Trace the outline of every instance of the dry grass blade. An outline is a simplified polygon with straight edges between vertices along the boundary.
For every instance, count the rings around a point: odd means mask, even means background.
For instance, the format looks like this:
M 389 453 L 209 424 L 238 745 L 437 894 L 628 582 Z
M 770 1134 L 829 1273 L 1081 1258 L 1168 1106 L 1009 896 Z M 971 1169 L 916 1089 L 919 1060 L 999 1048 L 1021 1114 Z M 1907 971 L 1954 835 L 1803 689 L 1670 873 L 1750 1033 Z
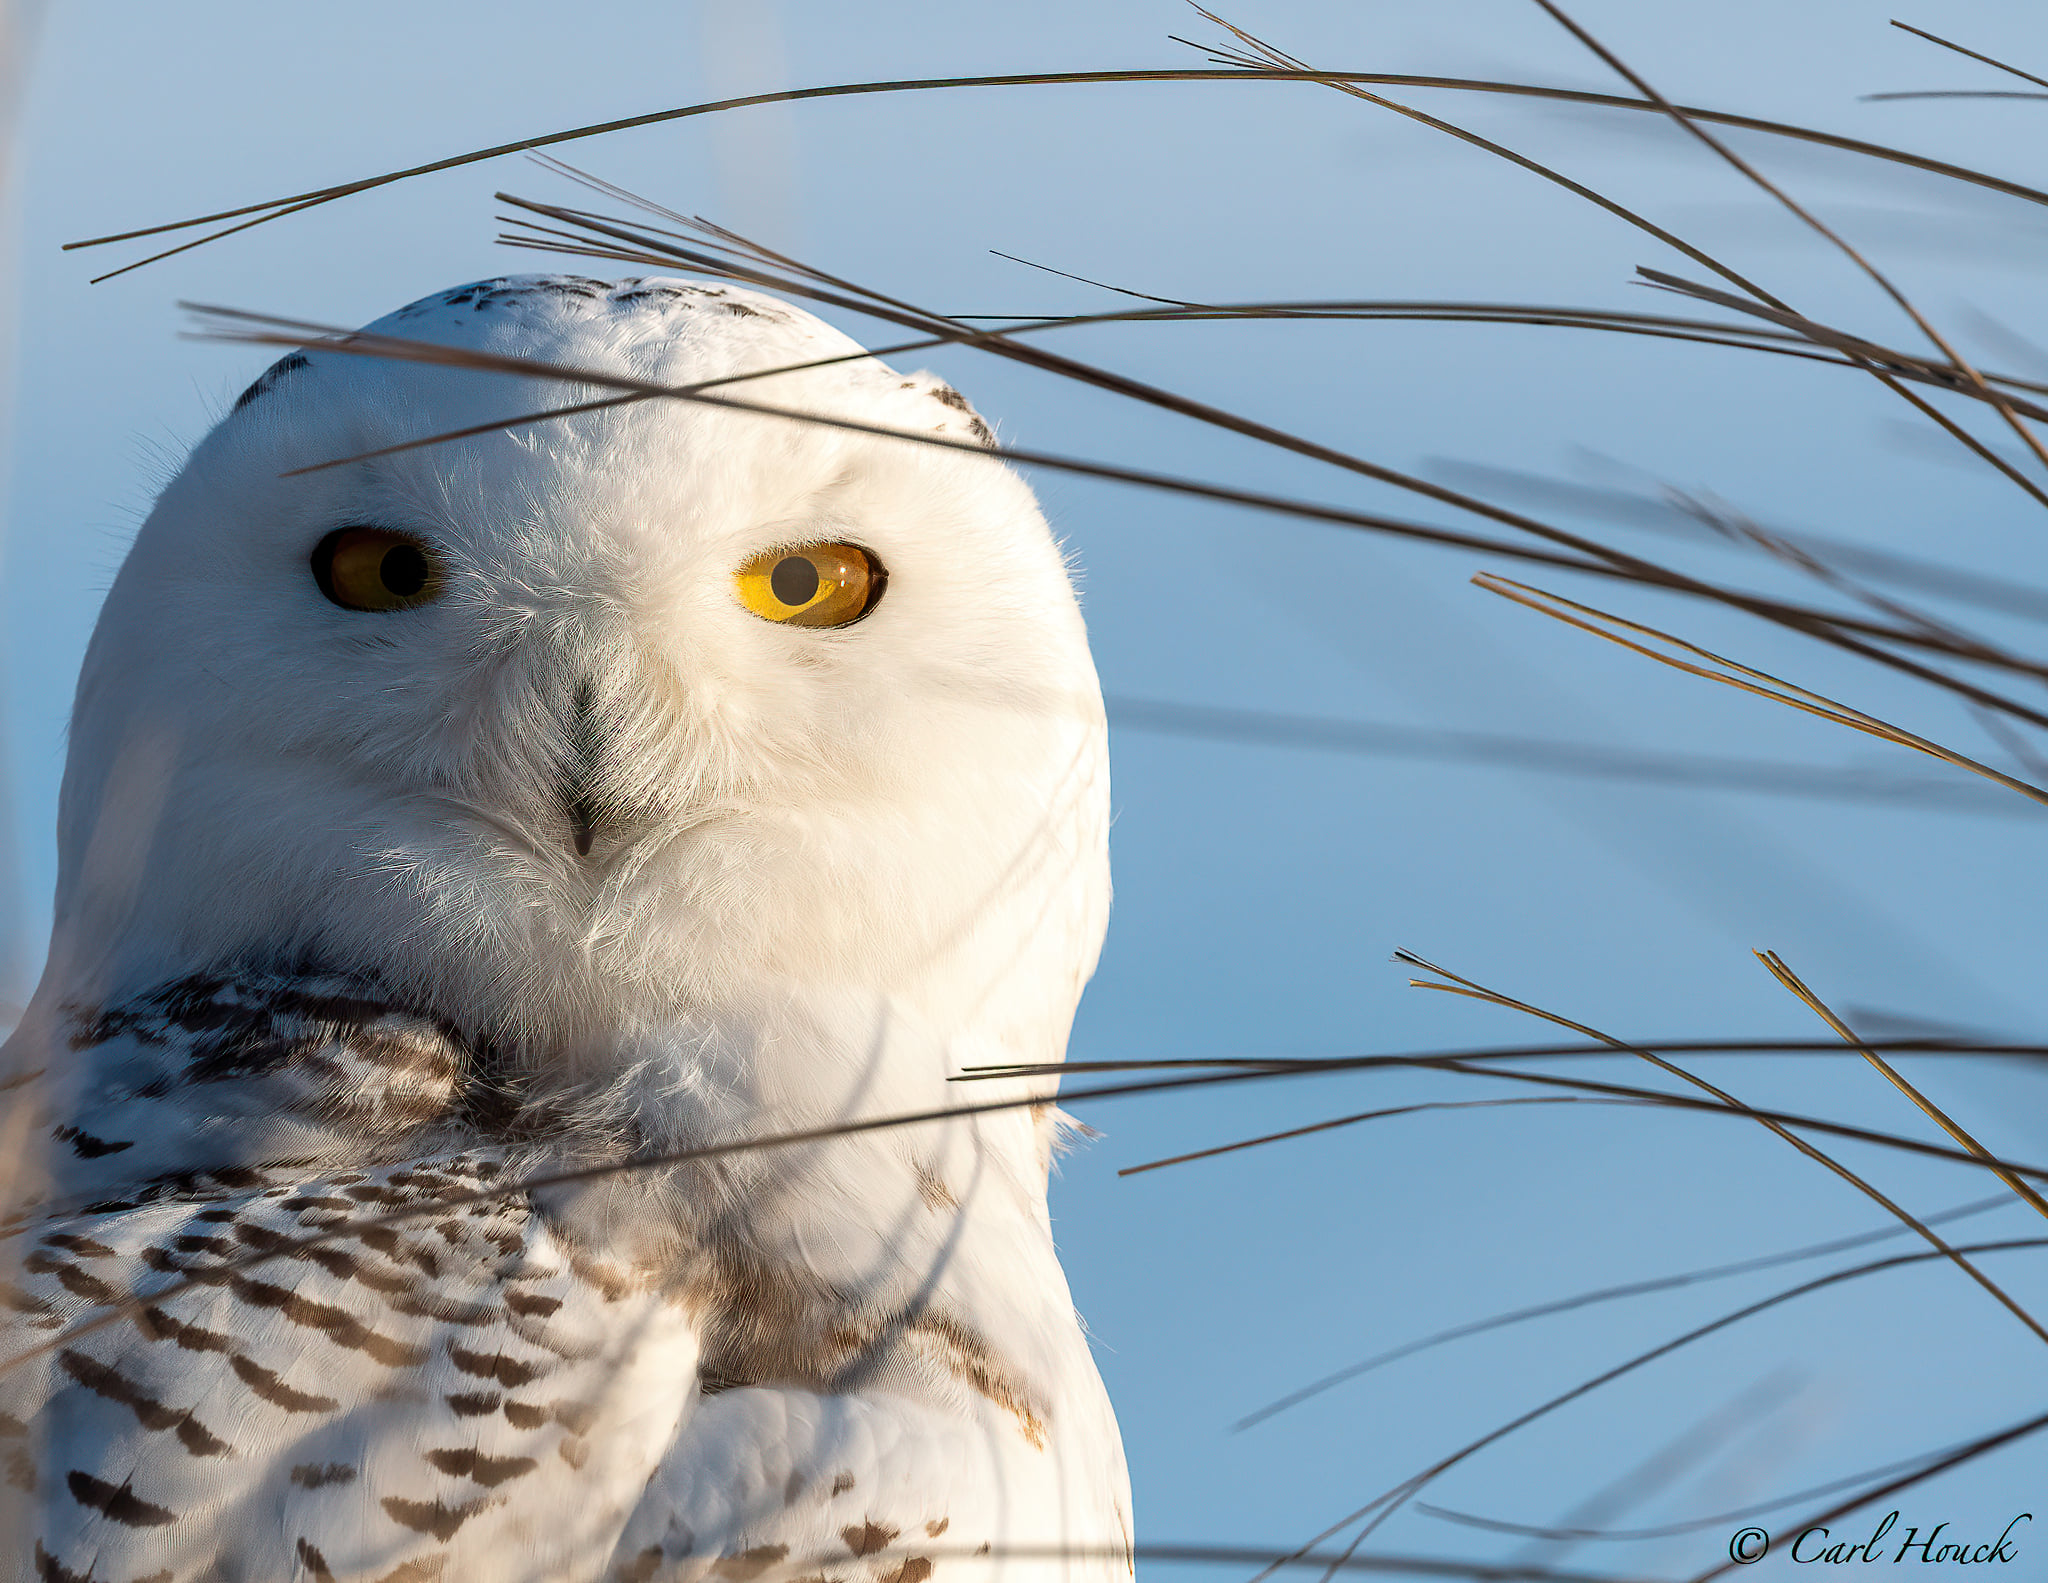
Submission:
M 1281 51 L 1197 4 L 1193 7 L 1203 18 L 1229 31 L 1253 53 L 1240 59 L 1246 69 L 1276 68 L 1311 74 L 1312 80 L 1395 113 L 1503 159 L 1591 203 L 1676 250 L 1755 296 L 1768 296 L 1758 286 L 1697 247 L 1609 197 L 1537 161 L 1461 127 L 1334 76 L 1318 75 L 1304 62 Z
M 1256 1565 L 1270 1569 L 1331 1569 L 1348 1573 L 1472 1580 L 1476 1583 L 1644 1583 L 1640 1576 L 1578 1571 L 1512 1562 L 1495 1562 L 1417 1555 L 1348 1555 L 1341 1558 L 1314 1552 L 1276 1556 L 1274 1552 L 1253 1547 L 1138 1542 L 1129 1553 L 1138 1562 L 1241 1566 Z M 1006 1546 L 1000 1553 L 1005 1558 L 1046 1559 L 1045 1552 Z M 1095 1555 L 1121 1564 L 1126 1552 L 1112 1546 Z M 1068 1559 L 1087 1554 L 1066 1546 L 1053 1554 L 1052 1559 Z M 918 1545 L 919 1555 L 931 1552 L 929 1544 Z M 821 1559 L 828 1564 L 843 1557 L 843 1553 Z M 869 1552 L 879 1557 L 890 1552 Z
M 1657 1069 L 1704 1092 L 1723 1105 L 1746 1109 L 1771 1133 L 1860 1192 L 1911 1229 L 1954 1264 L 2047 1345 L 2048 1329 L 2004 1290 L 1921 1221 L 1862 1176 L 1784 1125 L 1742 1105 L 1732 1094 L 1662 1056 L 1556 1014 L 1496 992 L 1404 950 L 1395 954 L 1398 960 L 1418 966 L 1448 982 L 1439 983 L 1410 979 L 1414 987 L 1458 994 L 1521 1012 L 1639 1055 Z
M 1924 1113 L 1959 1144 L 1989 1164 L 1992 1156 L 1973 1136 L 1881 1056 L 1867 1047 L 1774 951 L 1760 951 L 1755 954 L 1773 976 L 1834 1030 L 1845 1042 L 1857 1050 Z M 2022 1179 L 1990 1164 L 1991 1172 L 2007 1185 L 2022 1201 L 2042 1215 L 2048 1218 L 2048 1201 Z
M 1929 99 L 1966 99 L 2048 101 L 2048 93 L 2005 90 L 1923 90 L 1873 93 L 1859 96 L 1865 102 Z
M 1392 1055 L 1316 1057 L 1228 1056 L 970 1065 L 948 1081 L 961 1083 L 1031 1076 L 1053 1076 L 1089 1073 L 1202 1069 L 1251 1069 L 1277 1071 L 1344 1072 L 1391 1066 L 1415 1067 L 1543 1058 L 1622 1057 L 1634 1052 L 1600 1042 L 1545 1045 L 1488 1046 L 1448 1051 Z M 1657 1049 L 1678 1054 L 1743 1055 L 1846 1055 L 1839 1042 L 1788 1038 L 1729 1040 L 1650 1040 Z M 2048 1046 L 1953 1039 L 1914 1038 L 1868 1041 L 1873 1048 L 1893 1053 L 1999 1056 L 2036 1059 L 2048 1054 Z
M 867 95 L 954 89 L 1198 82 L 1317 81 L 1333 77 L 1353 82 L 1534 98 L 1606 108 L 1658 113 L 1657 104 L 1615 95 L 1521 83 L 1407 74 L 1258 71 L 1230 68 L 1033 73 L 842 84 L 711 101 L 559 131 L 466 152 L 364 178 L 180 220 L 93 237 L 65 244 L 68 251 L 163 235 L 229 220 L 241 222 L 142 258 L 93 278 L 102 281 L 291 214 L 405 180 L 514 154 L 631 129 L 756 106 Z M 2048 193 L 2016 182 L 1902 150 L 1795 125 L 1689 106 L 1682 111 L 1696 120 L 1773 135 L 1910 167 L 2031 202 L 2048 204 Z
M 1116 1175 L 1126 1177 L 1265 1145 L 1335 1130 L 1376 1120 L 1425 1113 L 1517 1106 L 1602 1104 L 1620 1106 L 1645 1105 L 1650 1101 L 1593 1098 L 1581 1096 L 1506 1097 L 1486 1100 L 1421 1102 L 1357 1113 L 1119 1169 Z
M 1762 304 L 1745 304 L 1711 288 L 1644 267 L 1637 272 L 1658 287 L 1729 306 L 1799 329 L 1817 343 L 1838 347 L 1977 458 L 2041 504 L 2048 505 L 2048 492 L 1948 415 L 1899 383 L 1905 366 L 1921 370 L 1920 382 L 1938 384 L 1955 393 L 1990 402 L 2015 426 L 2019 417 L 2039 415 L 2033 403 L 2017 403 L 1993 392 L 1985 376 L 1968 369 L 1973 378 L 1961 384 L 1936 371 L 1952 366 L 1893 352 L 1795 314 Z M 1867 353 L 1854 350 L 1858 346 L 1871 348 Z
M 2043 88 L 2048 88 L 2048 80 L 1991 56 L 1966 47 L 1913 25 L 1894 19 L 1890 26 L 1935 44 L 1940 47 L 1979 62 Z
M 1234 1433 L 1246 1430 L 1355 1379 L 1406 1358 L 1469 1337 L 1584 1308 L 1733 1277 L 1823 1257 L 1909 1234 L 1909 1229 L 1895 1223 L 1866 1232 L 1754 1258 L 1590 1290 L 1449 1327 L 1336 1370 L 1240 1418 L 1230 1426 Z M 1970 1217 L 2010 1205 L 2010 1196 L 2001 1193 L 1922 1218 L 1930 1227 Z M 1817 1489 L 1804 1495 L 1831 1492 Z
M 1831 563 L 1826 557 L 1786 537 L 1773 533 L 1743 514 L 1709 500 L 1674 491 L 1672 501 L 1726 539 L 1746 543 L 1833 591 L 1841 593 L 1886 618 L 1913 629 L 1944 637 L 1961 649 L 1987 647 L 1970 635 L 1922 610 L 1876 592 Z
M 1494 1069 L 1442 1060 L 1433 1064 L 1440 1070 L 1519 1084 L 1567 1089 L 1575 1092 L 1642 1101 L 1662 1108 L 1707 1116 L 1756 1121 L 1772 1129 L 1793 1128 L 1949 1162 L 1980 1167 L 1990 1163 L 1966 1150 L 1811 1115 L 1637 1087 L 1510 1068 Z M 2038 1181 L 2048 1181 L 2048 1171 L 1994 1156 L 2002 1168 Z M 1434 988 L 1475 998 L 1488 998 L 1449 986 L 1420 984 L 1416 987 Z M 1647 1055 L 1641 1047 L 1623 1046 L 1617 1053 Z
M 1481 574 L 1472 581 L 1481 588 L 1683 672 L 1741 690 L 1919 752 L 1980 775 L 2039 803 L 2048 804 L 2048 792 L 1866 713 L 1762 671 L 1749 667 L 1659 630 L 1492 574 Z M 1724 668 L 1718 671 L 1666 654 L 1601 626 L 1601 622 L 1665 643 Z
M 1077 1070 L 1188 1070 L 1212 1072 L 1249 1081 L 1283 1077 L 1320 1075 L 1385 1067 L 1408 1067 L 1559 1089 L 1717 1118 L 1753 1121 L 1815 1132 L 1927 1158 L 1974 1166 L 1990 1163 L 1967 1150 L 1812 1115 L 1569 1076 L 1473 1064 L 1472 1057 L 1435 1055 L 1361 1057 L 1315 1060 L 1181 1059 L 1155 1062 L 1077 1063 Z M 954 1082 L 1057 1073 L 1058 1067 L 972 1071 Z M 2048 1183 L 2048 1169 L 1997 1157 L 1997 1164 L 2012 1173 Z M 1489 1000 L 1489 994 L 1443 985 L 1416 985 Z M 1647 1053 L 1639 1046 L 1613 1045 L 1609 1054 L 1641 1056 Z M 1710 1053 L 1730 1053 L 1730 1046 L 1716 1046 Z M 1520 1010 L 1519 1003 L 1491 1001 Z M 1073 1098 L 1091 1098 L 1087 1090 Z
M 1655 493 L 1558 479 L 1545 474 L 1447 458 L 1435 464 L 1435 472 L 1497 495 L 1506 493 L 1543 506 L 1660 533 L 1700 537 L 1700 528 L 1707 528 L 1713 543 L 1742 547 L 1696 507 L 1699 498 L 1665 484 Z M 1927 558 L 1878 549 L 1855 540 L 1774 526 L 1770 531 L 1779 542 L 1802 548 L 1863 580 L 2034 622 L 2048 622 L 2048 588 L 2017 582 L 2005 573 L 1986 575 Z

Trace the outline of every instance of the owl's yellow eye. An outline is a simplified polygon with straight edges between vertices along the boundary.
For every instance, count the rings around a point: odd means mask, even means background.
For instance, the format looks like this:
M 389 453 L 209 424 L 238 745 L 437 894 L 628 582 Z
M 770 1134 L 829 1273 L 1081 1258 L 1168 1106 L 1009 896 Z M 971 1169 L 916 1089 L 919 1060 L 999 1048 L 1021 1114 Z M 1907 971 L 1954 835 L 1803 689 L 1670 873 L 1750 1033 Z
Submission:
M 843 627 L 871 612 L 883 592 L 887 576 L 880 562 L 867 550 L 845 542 L 824 542 L 776 549 L 754 556 L 733 573 L 739 601 L 750 611 L 766 620 L 795 626 L 817 628 Z
M 439 597 L 444 582 L 435 552 L 418 538 L 387 529 L 356 526 L 327 533 L 313 553 L 311 564 L 316 582 L 325 597 L 345 609 L 370 612 L 396 611 L 423 605 Z

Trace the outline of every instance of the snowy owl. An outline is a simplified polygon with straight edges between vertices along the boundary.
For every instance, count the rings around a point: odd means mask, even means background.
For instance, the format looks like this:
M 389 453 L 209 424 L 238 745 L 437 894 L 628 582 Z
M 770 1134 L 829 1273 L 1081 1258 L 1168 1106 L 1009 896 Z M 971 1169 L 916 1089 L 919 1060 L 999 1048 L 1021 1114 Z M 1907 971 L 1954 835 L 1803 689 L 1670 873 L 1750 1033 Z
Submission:
M 678 401 L 647 401 L 284 477 L 298 468 L 580 399 L 582 386 L 307 350 L 283 358 L 245 393 L 160 496 L 110 590 L 80 678 L 63 787 L 55 929 L 46 973 L 4 1054 L 16 1112 L 47 1139 L 0 1289 L 0 1525 L 20 1576 L 62 1583 L 276 1580 L 921 1583 L 927 1576 L 1097 1583 L 1130 1573 L 1129 1487 L 1117 1427 L 1054 1251 L 1045 1188 L 1059 1118 L 1042 1081 L 1023 1108 L 483 1198 L 534 1174 L 989 1098 L 948 1080 L 976 1064 L 1059 1061 L 1106 923 L 1108 794 L 1103 704 L 1065 562 L 1038 508 L 963 397 L 930 375 L 900 375 L 783 301 L 713 283 L 514 276 L 430 296 L 371 327 L 386 334 L 680 384 L 777 369 L 734 395 L 971 443 L 951 450 Z

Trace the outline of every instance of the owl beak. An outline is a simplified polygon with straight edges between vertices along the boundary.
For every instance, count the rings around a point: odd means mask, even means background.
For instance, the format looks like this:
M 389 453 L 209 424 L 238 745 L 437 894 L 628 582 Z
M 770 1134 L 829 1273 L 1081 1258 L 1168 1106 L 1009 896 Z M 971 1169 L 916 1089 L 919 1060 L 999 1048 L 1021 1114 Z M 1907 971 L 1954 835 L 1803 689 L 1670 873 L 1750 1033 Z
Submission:
M 573 694 L 567 735 L 569 751 L 563 766 L 560 793 L 563 808 L 569 819 L 574 847 L 579 858 L 589 856 L 601 813 L 595 790 L 603 751 L 603 734 L 592 683 L 587 679 L 579 681 Z

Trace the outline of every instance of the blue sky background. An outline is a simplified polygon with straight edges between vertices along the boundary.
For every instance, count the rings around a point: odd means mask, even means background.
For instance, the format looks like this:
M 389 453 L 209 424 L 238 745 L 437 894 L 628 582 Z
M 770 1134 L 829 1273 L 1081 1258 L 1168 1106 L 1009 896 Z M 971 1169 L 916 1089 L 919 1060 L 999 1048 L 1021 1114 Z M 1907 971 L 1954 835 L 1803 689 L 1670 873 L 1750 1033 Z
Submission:
M 546 265 L 493 245 L 493 188 L 574 202 L 573 188 L 516 159 L 436 176 L 308 213 L 96 287 L 62 241 L 245 202 L 523 135 L 734 93 L 868 78 L 1201 63 L 1166 35 L 1216 32 L 1175 4 L 679 3 L 150 7 L 54 0 L 33 59 L 18 148 L 15 412 L 0 620 L 23 957 L 40 959 L 68 696 L 99 599 L 152 494 L 268 355 L 181 340 L 181 297 L 352 324 L 455 281 Z M 1406 986 L 1396 946 L 1630 1039 L 1819 1033 L 1749 954 L 1774 947 L 1834 1004 L 2019 1037 L 2048 1034 L 2040 956 L 2048 818 L 1986 794 L 1973 813 L 1618 784 L 1491 767 L 1191 740 L 1117 731 L 1116 917 L 1072 1050 L 1080 1058 L 1412 1051 L 1541 1037 L 1540 1025 Z M 1345 1111 L 1506 1091 L 1460 1077 L 1380 1074 L 1089 1108 L 1103 1135 L 1066 1160 L 1053 1203 L 1071 1277 L 1125 1425 L 1143 1538 L 1291 1544 L 1486 1429 L 1632 1353 L 1798 1277 L 1782 1271 L 1556 1317 L 1393 1365 L 1241 1435 L 1232 1420 L 1310 1379 L 1443 1326 L 1578 1291 L 1879 1227 L 1879 1210 L 1753 1126 L 1627 1110 L 1543 1107 L 1412 1116 L 1122 1181 L 1120 1166 Z M 982 90 L 784 106 L 627 133 L 563 151 L 600 175 L 906 298 L 958 313 L 1096 311 L 1114 299 L 990 255 L 994 248 L 1151 293 L 1194 299 L 1443 298 L 1657 307 L 1629 278 L 1638 264 L 1697 273 L 1664 247 L 1521 172 L 1327 88 L 1230 84 Z M 2048 519 L 1866 378 L 1738 352 L 1537 328 L 1264 323 L 1075 330 L 1063 349 L 1393 465 L 1456 481 L 1475 464 L 1636 491 L 1709 490 L 1764 520 L 2048 587 Z M 1078 556 L 1098 663 L 1112 695 L 1935 776 L 1903 751 L 1658 668 L 1468 587 L 1485 559 L 1051 475 L 1037 487 Z M 1591 1525 L 1647 1527 L 1734 1508 L 1964 1438 L 2044 1407 L 2042 1344 L 1953 1269 L 1924 1265 L 1831 1290 L 1738 1327 L 1540 1422 L 1445 1477 L 1425 1500 L 1514 1522 L 1550 1523 L 1734 1401 L 1743 1425 L 1662 1487 L 1614 1502 Z M 2006 86 L 2006 79 L 1896 32 L 1867 0 L 1581 1 L 1576 13 L 1673 98 L 1822 126 L 2041 182 L 2046 103 L 1858 102 L 1879 89 Z M 1736 143 L 1873 253 L 1974 356 L 2034 378 L 2048 370 L 2038 272 L 2048 209 L 1833 153 L 1750 136 Z M 1402 97 L 1565 169 L 1722 255 L 1800 307 L 1907 346 L 1912 333 L 1844 263 L 1673 129 L 1644 116 L 1419 91 Z M 970 352 L 931 355 L 1012 441 L 1472 528 L 1443 509 Z M 1231 17 L 1315 64 L 1621 88 L 1530 3 L 1247 0 Z M 1757 623 L 1646 593 L 1537 576 L 1980 754 L 2000 749 L 1944 698 Z M 1743 1097 L 1922 1135 L 1926 1126 L 1860 1062 L 1740 1058 L 1710 1068 Z M 1901 1497 L 1907 1524 L 1987 1537 L 2043 1499 L 2048 1437 Z M 1912 1070 L 1990 1144 L 2048 1157 L 2048 1083 L 2031 1071 L 1923 1061 Z M 2019 3 L 1957 3 L 1908 19 L 2048 71 L 2048 26 Z M 1663 1541 L 1582 1546 L 1562 1564 L 1683 1575 L 1719 1561 L 1734 1523 Z M 1843 1146 L 1843 1156 L 1923 1214 L 1992 1192 L 1983 1177 Z M 1805 591 L 1722 549 L 1559 516 L 1629 547 L 1752 587 Z M 1371 1548 L 1497 1557 L 1520 1542 L 1408 1512 Z M 2048 1308 L 2048 1262 L 2005 1254 L 1992 1267 L 2020 1299 Z M 2017 1207 L 1963 1223 L 1974 1235 L 2048 1234 Z M 2025 624 L 1959 612 L 2001 638 L 2038 650 Z

